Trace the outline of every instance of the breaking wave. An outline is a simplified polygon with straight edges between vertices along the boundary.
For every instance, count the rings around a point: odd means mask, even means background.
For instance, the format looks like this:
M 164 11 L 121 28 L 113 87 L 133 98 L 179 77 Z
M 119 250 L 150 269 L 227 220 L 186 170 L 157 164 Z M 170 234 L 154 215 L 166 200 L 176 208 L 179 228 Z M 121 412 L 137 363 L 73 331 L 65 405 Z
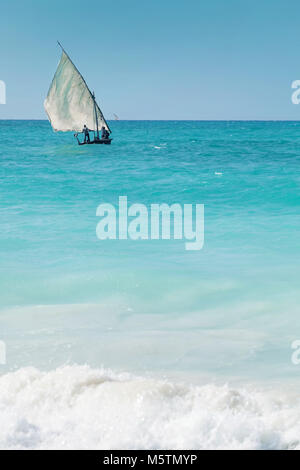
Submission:
M 72 365 L 59 368 L 49 372 L 42 372 L 34 368 L 23 368 L 0 377 L 0 448 L 5 449 L 279 449 L 300 449 L 300 400 L 296 395 L 246 388 L 234 388 L 212 384 L 198 385 L 178 384 L 163 380 L 135 377 L 128 374 L 117 374 L 109 370 Z

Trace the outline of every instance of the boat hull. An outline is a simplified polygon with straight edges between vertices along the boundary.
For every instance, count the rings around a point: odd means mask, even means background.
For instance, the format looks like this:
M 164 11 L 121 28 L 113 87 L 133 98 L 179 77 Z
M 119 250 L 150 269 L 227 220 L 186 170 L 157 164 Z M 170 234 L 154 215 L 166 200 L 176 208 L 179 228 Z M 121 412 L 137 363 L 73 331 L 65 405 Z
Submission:
M 110 145 L 112 140 L 113 139 L 98 139 L 100 140 L 95 140 L 92 142 L 91 143 L 97 144 L 101 144 Z
M 110 145 L 112 140 L 113 139 L 107 138 L 109 139 L 97 139 L 97 138 L 91 141 L 87 142 L 80 142 L 78 136 L 78 134 L 74 134 L 74 135 L 76 138 L 79 146 L 84 145 L 99 144 Z

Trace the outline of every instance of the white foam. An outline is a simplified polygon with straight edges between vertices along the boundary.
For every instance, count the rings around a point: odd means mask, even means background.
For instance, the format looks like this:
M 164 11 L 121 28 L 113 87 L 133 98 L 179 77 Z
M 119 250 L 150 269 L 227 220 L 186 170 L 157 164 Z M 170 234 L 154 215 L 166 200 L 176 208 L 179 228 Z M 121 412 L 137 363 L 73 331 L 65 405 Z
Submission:
M 233 389 L 227 386 L 176 384 L 164 381 L 137 378 L 124 374 L 115 374 L 109 370 L 92 369 L 87 366 L 66 366 L 47 373 L 33 368 L 24 368 L 0 377 L 0 448 L 7 449 L 133 449 L 275 449 L 300 448 L 300 401 L 292 395 L 284 395 L 273 392 L 253 391 L 249 389 Z

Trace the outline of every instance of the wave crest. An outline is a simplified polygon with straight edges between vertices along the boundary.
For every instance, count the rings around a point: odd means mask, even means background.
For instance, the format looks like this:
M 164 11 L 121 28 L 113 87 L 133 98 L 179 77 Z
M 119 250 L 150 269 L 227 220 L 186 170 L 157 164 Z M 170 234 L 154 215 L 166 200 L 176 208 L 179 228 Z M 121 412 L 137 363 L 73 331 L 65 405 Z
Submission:
M 300 449 L 300 412 L 299 399 L 292 396 L 243 388 L 237 389 L 211 384 L 199 386 L 173 383 L 166 381 L 134 377 L 128 374 L 117 374 L 109 370 L 74 365 L 62 367 L 49 372 L 42 372 L 34 368 L 26 368 L 0 376 L 0 448 L 7 449 L 203 449 Z

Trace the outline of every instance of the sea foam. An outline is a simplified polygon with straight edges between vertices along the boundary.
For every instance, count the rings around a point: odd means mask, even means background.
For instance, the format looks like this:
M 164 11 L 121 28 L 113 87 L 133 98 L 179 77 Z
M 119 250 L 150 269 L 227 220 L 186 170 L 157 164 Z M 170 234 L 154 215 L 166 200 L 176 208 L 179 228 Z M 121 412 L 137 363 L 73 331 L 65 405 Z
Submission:
M 210 449 L 300 449 L 300 401 L 291 395 L 247 388 L 231 388 L 226 385 L 199 385 L 177 384 L 162 380 L 136 377 L 126 374 L 117 374 L 107 370 L 74 365 L 62 367 L 49 372 L 42 372 L 34 368 L 23 368 L 0 377 L 0 448 L 5 449 Z

